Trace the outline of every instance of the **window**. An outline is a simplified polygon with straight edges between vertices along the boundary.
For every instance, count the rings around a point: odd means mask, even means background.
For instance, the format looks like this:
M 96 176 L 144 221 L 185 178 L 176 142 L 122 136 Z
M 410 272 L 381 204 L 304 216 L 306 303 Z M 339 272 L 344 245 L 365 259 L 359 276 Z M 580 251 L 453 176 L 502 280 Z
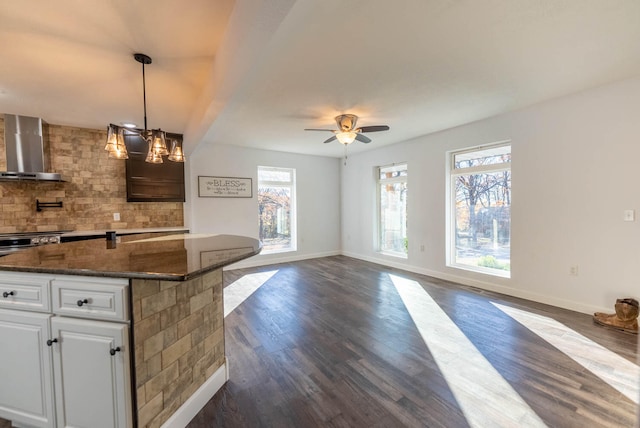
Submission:
M 450 240 L 451 244 L 450 265 L 506 277 L 510 277 L 510 219 L 511 197 L 511 146 L 502 144 L 451 153 L 451 200 L 452 224 Z
M 379 234 L 379 251 L 383 253 L 406 258 L 408 251 L 407 228 L 407 164 L 378 167 Z
M 258 167 L 258 197 L 259 219 L 259 238 L 263 244 L 263 254 L 291 251 L 296 251 L 295 190 L 295 169 L 268 167 Z

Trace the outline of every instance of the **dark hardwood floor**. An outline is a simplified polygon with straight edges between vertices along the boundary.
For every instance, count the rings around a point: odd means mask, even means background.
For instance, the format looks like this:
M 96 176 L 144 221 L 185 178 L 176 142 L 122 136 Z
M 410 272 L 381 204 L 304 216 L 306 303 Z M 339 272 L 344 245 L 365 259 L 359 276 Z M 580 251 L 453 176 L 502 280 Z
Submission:
M 298 262 L 225 272 L 225 286 L 249 274 L 278 270 L 273 276 L 225 319 L 227 356 L 229 361 L 230 379 L 221 390 L 190 423 L 189 427 L 455 427 L 478 426 L 631 427 L 637 423 L 637 404 L 586 368 L 496 307 L 492 302 L 552 318 L 582 336 L 572 339 L 573 333 L 562 333 L 559 337 L 607 348 L 625 364 L 637 365 L 637 335 L 607 329 L 594 324 L 590 316 L 402 271 L 342 256 L 337 256 Z M 456 366 L 455 358 L 473 367 L 479 359 L 488 361 L 490 370 L 481 369 L 482 381 L 493 382 L 492 372 L 524 403 L 532 415 L 510 419 L 510 400 L 497 400 L 481 393 L 476 396 L 478 370 L 468 375 L 443 371 Z M 447 316 L 438 318 L 432 313 L 411 316 L 389 274 L 416 282 Z M 463 333 L 471 344 L 461 349 L 455 335 L 439 334 L 440 323 Z M 430 341 L 429 347 L 417 327 L 421 322 Z M 489 414 L 485 420 L 469 418 L 476 413 Z M 456 354 L 471 347 L 474 356 Z
M 218 427 L 500 427 L 548 426 L 553 427 L 633 427 L 637 422 L 637 404 L 586 368 L 496 307 L 493 302 L 556 320 L 574 331 L 557 333 L 563 340 L 590 344 L 594 352 L 577 349 L 593 365 L 615 373 L 598 356 L 597 347 L 605 347 L 624 363 L 637 368 L 637 336 L 595 325 L 590 316 L 340 256 L 224 272 L 225 286 L 252 274 L 278 270 L 270 279 L 226 317 L 226 352 L 229 362 L 230 380 L 190 423 L 189 428 Z M 408 307 L 422 302 L 406 305 L 389 275 L 414 281 L 437 305 L 446 317 L 426 305 L 420 314 L 409 314 Z M 533 413 L 513 421 L 513 402 L 502 389 L 497 391 L 499 400 L 480 387 L 482 382 L 499 385 L 503 381 Z M 472 419 L 475 414 L 488 415 L 483 419 Z M 626 379 L 637 388 L 638 379 Z M 486 360 L 490 367 L 477 365 Z M 0 427 L 10 426 L 0 419 Z M 546 331 L 559 331 L 553 325 Z

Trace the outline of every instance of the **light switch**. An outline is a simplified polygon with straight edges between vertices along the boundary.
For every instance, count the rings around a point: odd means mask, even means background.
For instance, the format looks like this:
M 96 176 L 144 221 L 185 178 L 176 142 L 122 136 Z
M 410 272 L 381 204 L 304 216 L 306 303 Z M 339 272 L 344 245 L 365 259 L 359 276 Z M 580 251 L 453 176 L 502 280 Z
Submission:
M 635 210 L 624 210 L 623 214 L 624 218 L 624 221 L 628 221 L 631 222 L 635 221 Z

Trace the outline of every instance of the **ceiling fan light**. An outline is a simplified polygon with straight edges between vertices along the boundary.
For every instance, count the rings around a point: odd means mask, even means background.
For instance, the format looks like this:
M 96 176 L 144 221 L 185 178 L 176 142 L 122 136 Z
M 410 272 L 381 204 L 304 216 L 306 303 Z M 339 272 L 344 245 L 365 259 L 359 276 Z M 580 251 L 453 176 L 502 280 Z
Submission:
M 341 132 L 336 134 L 336 137 L 341 144 L 346 145 L 350 144 L 355 141 L 357 134 L 358 133 L 351 131 L 347 132 Z
M 185 160 L 184 154 L 183 152 L 181 143 L 177 140 L 173 138 L 171 146 L 171 151 L 168 157 L 168 160 L 175 162 L 184 162 Z

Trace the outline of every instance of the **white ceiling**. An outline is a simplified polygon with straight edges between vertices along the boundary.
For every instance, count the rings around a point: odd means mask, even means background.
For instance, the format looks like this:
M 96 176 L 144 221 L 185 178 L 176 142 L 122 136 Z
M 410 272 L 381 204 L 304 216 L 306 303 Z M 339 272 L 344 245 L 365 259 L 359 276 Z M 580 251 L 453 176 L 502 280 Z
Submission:
M 388 124 L 391 131 L 367 134 L 374 141 L 367 145 L 357 142 L 349 146 L 352 152 L 406 140 L 618 80 L 640 75 L 640 1 L 634 0 L 244 0 L 63 0 L 49 1 L 25 0 L 0 2 L 0 112 L 38 116 L 50 123 L 95 128 L 131 120 L 143 126 L 141 65 L 131 58 L 136 51 L 152 56 L 154 63 L 146 67 L 148 127 L 183 133 L 188 154 L 199 144 L 226 144 L 338 157 L 344 153 L 339 143 L 321 144 L 332 133 L 304 132 L 304 128 L 336 128 L 332 117 L 344 113 L 358 114 L 360 126 Z

